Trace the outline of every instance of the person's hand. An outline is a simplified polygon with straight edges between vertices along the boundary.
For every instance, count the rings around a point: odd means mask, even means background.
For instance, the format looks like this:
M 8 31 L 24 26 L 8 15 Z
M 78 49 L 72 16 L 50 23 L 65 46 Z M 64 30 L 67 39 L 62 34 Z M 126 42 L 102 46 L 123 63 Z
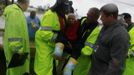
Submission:
M 36 28 L 36 24 L 33 23 L 32 25 L 32 29 L 35 30 Z

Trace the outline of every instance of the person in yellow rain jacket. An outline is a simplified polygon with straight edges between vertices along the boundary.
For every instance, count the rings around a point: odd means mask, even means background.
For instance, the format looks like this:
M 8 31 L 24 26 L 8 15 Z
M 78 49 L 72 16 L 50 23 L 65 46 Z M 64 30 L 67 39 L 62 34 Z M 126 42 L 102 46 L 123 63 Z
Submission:
M 29 0 L 18 0 L 18 3 L 17 4 L 13 4 L 6 7 L 4 11 L 5 21 L 6 21 L 5 24 L 4 42 L 4 50 L 6 58 L 6 62 L 7 66 L 8 66 L 11 60 L 12 56 L 15 52 L 20 53 L 20 54 L 24 52 L 28 52 L 29 54 L 29 41 L 28 32 L 26 19 L 24 13 L 22 12 L 27 10 L 25 9 L 27 9 L 29 4 Z M 7 68 L 7 72 L 6 75 L 27 75 L 29 72 L 29 58 L 27 58 L 24 64 L 24 65 L 16 67 L 11 68 Z
M 86 22 L 88 26 L 89 25 L 90 26 L 91 24 L 93 28 L 94 27 L 90 33 L 86 39 L 85 37 L 85 42 L 83 43 L 85 43 L 81 51 L 81 54 L 77 61 L 78 61 L 78 64 L 77 64 L 75 69 L 74 70 L 73 75 L 87 75 L 88 74 L 91 63 L 91 56 L 94 51 L 94 49 L 97 47 L 94 45 L 99 34 L 100 30 L 99 25 L 97 21 L 99 17 L 100 13 L 99 14 L 99 9 L 97 8 L 90 8 L 87 14 L 87 18 L 83 18 L 81 22 L 81 25 L 83 29 L 85 24 L 86 26 Z
M 45 13 L 41 21 L 41 26 L 37 32 L 36 33 L 35 38 L 36 48 L 35 59 L 34 66 L 34 70 L 37 75 L 53 75 L 57 74 L 54 72 L 56 71 L 55 68 L 55 61 L 53 57 L 54 48 L 55 46 L 55 42 L 58 38 L 59 36 L 60 38 L 60 32 L 64 31 L 65 23 L 65 15 L 68 11 L 67 8 L 68 10 L 69 1 L 67 0 L 57 0 L 54 6 L 52 7 L 47 11 Z
M 130 36 L 130 45 L 128 53 L 128 56 L 126 60 L 126 68 L 123 75 L 134 75 L 134 25 L 131 21 L 131 15 L 128 13 L 124 13 L 122 14 L 124 18 L 124 19 L 128 26 L 127 25 L 127 30 Z

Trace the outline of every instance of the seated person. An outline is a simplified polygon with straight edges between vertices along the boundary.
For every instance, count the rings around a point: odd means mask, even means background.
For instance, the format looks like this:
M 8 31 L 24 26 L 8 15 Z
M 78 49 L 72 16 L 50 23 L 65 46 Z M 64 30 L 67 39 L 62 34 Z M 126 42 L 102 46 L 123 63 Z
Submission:
M 63 52 L 67 52 L 68 53 L 72 56 L 72 49 L 73 45 L 76 43 L 78 36 L 77 34 L 78 30 L 79 26 L 80 28 L 80 23 L 79 22 L 76 18 L 76 17 L 73 13 L 69 13 L 71 14 L 68 14 L 67 21 L 67 25 L 65 26 L 65 30 L 63 34 L 64 38 L 59 40 L 61 41 L 59 42 L 57 42 L 55 46 L 55 50 L 53 54 L 53 57 L 56 59 L 60 59 L 62 56 Z

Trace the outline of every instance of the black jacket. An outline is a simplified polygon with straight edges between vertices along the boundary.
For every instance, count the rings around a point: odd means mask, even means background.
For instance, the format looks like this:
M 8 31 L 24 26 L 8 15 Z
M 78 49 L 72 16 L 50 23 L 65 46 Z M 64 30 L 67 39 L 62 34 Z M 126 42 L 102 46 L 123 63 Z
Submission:
M 121 25 L 118 21 L 114 22 L 110 27 L 107 27 L 109 28 L 103 27 L 97 40 L 96 45 L 98 45 L 98 47 L 97 51 L 93 54 L 92 65 L 91 70 L 89 75 L 122 75 L 123 72 L 125 67 L 125 58 L 126 58 L 129 46 L 129 36 L 126 29 L 122 26 Z

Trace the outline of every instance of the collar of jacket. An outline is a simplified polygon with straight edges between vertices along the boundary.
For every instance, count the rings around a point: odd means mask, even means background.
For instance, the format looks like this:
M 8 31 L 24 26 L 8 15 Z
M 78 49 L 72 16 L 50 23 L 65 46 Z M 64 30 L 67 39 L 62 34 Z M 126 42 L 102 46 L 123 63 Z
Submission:
M 114 21 L 110 24 L 108 26 L 104 26 L 104 29 L 106 29 L 117 26 L 118 25 L 120 25 L 120 23 L 116 20 Z M 117 25 L 117 23 L 118 23 L 118 24 Z
M 21 7 L 17 4 L 16 5 L 23 11 Z
M 17 4 L 12 4 L 12 6 L 11 4 L 12 8 L 23 11 L 21 7 Z

